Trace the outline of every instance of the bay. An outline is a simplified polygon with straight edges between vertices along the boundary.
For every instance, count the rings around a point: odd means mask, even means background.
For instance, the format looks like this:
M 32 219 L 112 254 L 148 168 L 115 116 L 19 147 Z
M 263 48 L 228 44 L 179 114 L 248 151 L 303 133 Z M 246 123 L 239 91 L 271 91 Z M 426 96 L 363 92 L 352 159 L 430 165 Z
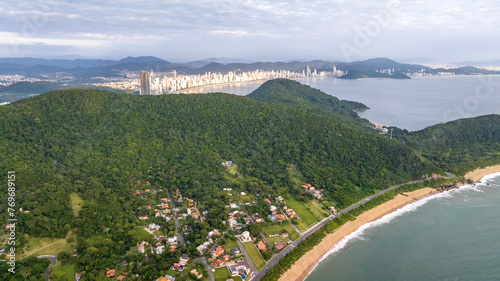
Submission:
M 368 79 L 350 80 L 326 78 L 305 78 L 296 80 L 302 83 L 321 90 L 326 93 L 343 99 L 361 102 L 371 108 L 358 114 L 373 122 L 389 126 L 395 126 L 411 130 L 419 130 L 429 126 L 463 118 L 474 117 L 487 114 L 500 114 L 500 76 L 491 76 L 464 76 L 442 77 L 425 77 L 406 80 L 390 79 Z M 188 92 L 194 93 L 223 92 L 239 95 L 247 95 L 259 87 L 265 81 L 255 81 L 251 82 L 217 85 L 190 89 Z

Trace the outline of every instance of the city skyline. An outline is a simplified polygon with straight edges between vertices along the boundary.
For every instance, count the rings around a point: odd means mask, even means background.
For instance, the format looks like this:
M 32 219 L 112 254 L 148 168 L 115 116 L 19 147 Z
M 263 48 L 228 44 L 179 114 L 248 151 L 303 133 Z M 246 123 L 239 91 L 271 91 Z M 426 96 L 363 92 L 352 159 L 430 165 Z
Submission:
M 394 0 L 349 2 L 340 0 L 307 2 L 298 0 L 284 1 L 217 1 L 207 0 L 184 3 L 180 1 L 138 3 L 134 1 L 121 1 L 117 3 L 100 3 L 96 0 L 78 4 L 60 0 L 42 0 L 37 2 L 19 1 L 6 3 L 0 10 L 0 53 L 2 57 L 46 57 L 76 55 L 92 58 L 118 58 L 128 56 L 152 55 L 168 60 L 190 61 L 212 57 L 231 57 L 259 61 L 283 61 L 295 59 L 319 59 L 351 61 L 377 57 L 388 57 L 399 60 L 427 60 L 441 63 L 472 60 L 477 61 L 492 61 L 500 59 L 500 54 L 496 47 L 499 36 L 498 31 L 500 3 L 488 0 L 455 2 L 447 0 L 436 3 L 429 1 L 400 1 Z

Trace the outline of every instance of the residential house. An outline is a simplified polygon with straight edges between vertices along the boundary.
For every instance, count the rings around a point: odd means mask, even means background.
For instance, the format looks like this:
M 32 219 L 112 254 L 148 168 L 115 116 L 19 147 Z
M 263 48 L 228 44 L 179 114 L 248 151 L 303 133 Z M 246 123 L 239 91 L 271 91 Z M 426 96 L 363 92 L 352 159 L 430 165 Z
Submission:
M 125 279 L 127 277 L 124 275 L 119 275 L 117 278 L 118 281 L 121 281 Z
M 282 238 L 288 238 L 289 236 L 289 234 L 287 233 L 282 233 Z
M 227 266 L 228 272 L 229 270 L 230 275 L 235 276 L 240 276 L 244 281 L 251 274 L 251 270 L 249 265 L 247 261 L 243 260 L 239 260 L 233 264 Z
M 198 273 L 196 269 L 193 269 L 189 272 L 193 275 L 196 276 L 197 279 L 201 279 L 203 276 L 202 274 Z
M 155 231 L 159 231 L 161 228 L 162 227 L 153 223 L 152 222 L 149 226 L 149 229 Z
M 200 253 L 201 254 L 205 253 L 204 252 L 207 248 L 206 246 L 202 244 L 203 245 L 199 245 L 197 248 L 197 249 Z
M 224 262 L 225 261 L 229 260 L 230 256 L 231 255 L 224 255 L 223 258 Z
M 140 219 L 138 220 L 144 220 L 148 219 L 148 216 L 146 215 L 142 216 L 137 217 Z
M 182 254 L 181 258 L 180 259 L 179 263 L 184 265 L 187 264 L 188 260 L 189 262 L 189 258 L 188 254 Z
M 227 265 L 225 264 L 227 263 L 223 260 L 215 260 L 213 263 L 213 267 L 219 267 Z
M 81 276 L 81 274 L 79 273 L 75 273 L 75 279 L 76 281 L 80 280 Z
M 212 258 L 216 258 L 223 254 L 224 252 L 224 248 L 220 247 L 216 247 L 215 252 L 214 250 L 211 254 Z
M 265 244 L 266 243 L 264 243 L 261 241 L 260 240 L 257 244 L 258 249 L 262 251 L 265 251 L 267 248 Z
M 241 253 L 240 249 L 236 247 L 234 248 L 230 251 L 230 254 L 234 256 L 236 255 L 240 255 Z
M 224 161 L 226 162 L 222 162 L 222 165 L 226 167 L 228 167 L 232 165 L 234 163 L 231 161 Z
M 250 232 L 248 231 L 244 231 L 239 237 L 240 241 L 243 242 L 247 242 L 251 241 L 251 239 Z
M 139 253 L 145 253 L 145 248 L 144 244 L 140 244 L 137 246 L 138 248 Z
M 191 217 L 194 219 L 198 219 L 199 217 L 199 215 L 198 214 L 194 212 L 195 213 L 191 213 Z
M 108 267 L 106 274 L 107 277 L 110 278 L 114 277 L 115 273 L 115 269 L 110 270 Z
M 161 245 L 159 247 L 158 245 L 155 249 L 156 254 L 160 255 L 161 254 L 162 254 L 165 248 L 165 246 Z
M 278 250 L 282 250 L 285 246 L 286 248 L 287 242 L 281 242 L 279 243 L 275 243 L 275 248 Z

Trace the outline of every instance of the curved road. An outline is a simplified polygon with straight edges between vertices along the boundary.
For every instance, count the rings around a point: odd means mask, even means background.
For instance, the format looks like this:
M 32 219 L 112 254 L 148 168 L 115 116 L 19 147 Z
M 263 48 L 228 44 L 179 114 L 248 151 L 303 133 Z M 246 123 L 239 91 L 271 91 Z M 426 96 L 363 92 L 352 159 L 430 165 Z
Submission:
M 37 256 L 37 258 L 42 259 L 49 259 L 53 265 L 56 265 L 57 259 L 55 256 L 47 255 L 40 255 L 42 256 Z M 49 273 L 50 271 L 48 267 L 44 274 L 45 280 L 47 281 L 51 280 L 49 278 Z
M 298 239 L 294 241 L 290 244 L 284 249 L 272 258 L 261 271 L 257 272 L 255 276 L 251 281 L 256 281 L 261 279 L 267 272 L 271 268 L 282 258 L 287 254 L 294 248 L 302 241 L 317 230 L 325 225 L 328 221 L 332 220 L 337 217 L 358 207 L 363 204 L 387 192 L 398 188 L 404 185 L 419 183 L 431 179 L 444 178 L 449 179 L 455 177 L 453 174 L 446 172 L 447 176 L 430 177 L 425 179 L 407 182 L 407 183 L 396 185 L 383 190 L 360 201 L 343 210 L 324 219 L 310 228 L 301 235 Z

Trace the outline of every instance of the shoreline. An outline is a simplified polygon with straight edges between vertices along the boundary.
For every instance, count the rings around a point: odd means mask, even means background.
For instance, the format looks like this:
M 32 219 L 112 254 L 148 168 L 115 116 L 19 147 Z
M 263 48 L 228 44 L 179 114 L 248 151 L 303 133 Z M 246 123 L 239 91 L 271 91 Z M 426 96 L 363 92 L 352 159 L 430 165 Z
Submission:
M 354 232 L 364 225 L 368 223 L 376 221 L 386 215 L 394 212 L 403 207 L 435 194 L 440 193 L 436 188 L 428 187 L 414 191 L 399 194 L 389 201 L 382 204 L 360 214 L 354 221 L 350 221 L 341 226 L 332 233 L 328 234 L 319 244 L 315 246 L 292 265 L 293 266 L 280 276 L 279 281 L 296 280 L 294 281 L 304 280 L 314 269 L 317 265 L 332 248 L 340 241 L 348 235 Z M 485 176 L 500 172 L 500 164 L 483 168 L 479 168 L 469 172 L 465 176 L 466 179 L 470 179 L 475 183 L 479 181 Z

